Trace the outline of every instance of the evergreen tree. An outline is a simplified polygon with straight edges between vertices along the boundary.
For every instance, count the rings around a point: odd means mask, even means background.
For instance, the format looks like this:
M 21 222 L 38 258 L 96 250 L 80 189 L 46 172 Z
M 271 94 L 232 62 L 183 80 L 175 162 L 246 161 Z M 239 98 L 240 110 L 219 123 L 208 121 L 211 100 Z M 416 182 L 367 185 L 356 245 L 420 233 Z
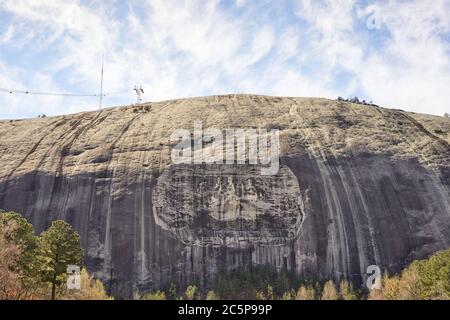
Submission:
M 209 291 L 207 294 L 206 299 L 207 300 L 211 301 L 220 300 L 219 296 L 213 291 Z
M 33 226 L 19 214 L 14 212 L 7 212 L 0 210 L 0 228 L 11 230 L 4 235 L 6 241 L 18 247 L 20 254 L 11 269 L 19 275 L 20 281 L 26 295 L 33 295 L 39 288 L 40 266 L 38 256 L 38 240 L 35 235 Z M 12 226 L 15 228 L 8 228 Z
M 396 300 L 398 299 L 399 287 L 399 281 L 398 277 L 389 277 L 387 273 L 386 272 L 383 278 L 382 283 L 383 299 L 386 300 Z
M 399 286 L 398 299 L 403 300 L 421 300 L 421 295 L 420 278 L 418 262 L 414 262 L 412 265 L 403 271 L 399 280 Z
M 297 293 L 296 300 L 315 300 L 316 296 L 316 292 L 314 288 L 312 286 L 304 287 L 306 286 L 301 286 L 298 291 Z
M 419 281 L 420 291 L 420 295 L 422 299 L 433 300 L 450 300 L 450 249 L 435 254 L 427 260 L 416 262 L 416 266 L 418 270 L 420 279 Z
M 185 294 L 187 300 L 197 300 L 198 298 L 198 288 L 195 286 L 189 286 L 186 291 Z
M 9 233 L 14 231 L 16 227 L 14 223 L 7 226 L 0 226 L 0 300 L 12 300 L 19 299 L 21 295 L 22 289 L 20 278 L 20 274 L 19 274 L 13 270 L 13 266 L 15 266 L 20 257 L 21 252 L 19 246 L 13 244 L 7 240 Z
M 168 290 L 167 300 L 177 300 L 179 299 L 178 294 L 177 288 L 175 284 L 173 283 L 172 282 Z
M 381 289 L 375 289 L 370 292 L 368 299 L 371 300 L 397 300 L 399 297 L 399 281 L 398 277 L 391 277 L 386 273 L 385 273 L 381 281 Z
M 158 291 L 154 292 L 145 294 L 142 298 L 142 300 L 146 300 L 157 301 L 167 300 L 166 294 L 165 293 L 160 291 Z
M 66 278 L 67 267 L 70 265 L 82 266 L 83 251 L 80 246 L 80 238 L 78 233 L 72 229 L 71 225 L 63 221 L 55 221 L 47 231 L 43 232 L 39 238 L 39 251 L 43 266 L 41 274 L 43 282 L 49 282 L 52 286 L 52 300 L 55 300 L 57 286 L 61 285 Z
M 333 281 L 329 280 L 331 281 L 326 282 L 323 289 L 321 300 L 338 300 L 339 298 L 339 296 Z
M 296 292 L 294 290 L 290 290 L 290 291 L 285 292 L 282 297 L 282 300 L 296 300 Z
M 339 289 L 340 297 L 343 300 L 356 300 L 358 299 L 357 295 L 354 291 L 352 285 L 346 280 L 342 280 L 340 283 Z

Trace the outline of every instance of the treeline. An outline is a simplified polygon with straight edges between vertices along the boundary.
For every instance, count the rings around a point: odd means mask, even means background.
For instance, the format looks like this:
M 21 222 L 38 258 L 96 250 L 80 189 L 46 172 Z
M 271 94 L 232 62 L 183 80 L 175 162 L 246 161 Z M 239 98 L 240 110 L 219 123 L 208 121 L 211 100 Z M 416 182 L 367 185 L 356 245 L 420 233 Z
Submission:
M 136 299 L 153 300 L 367 300 L 450 300 L 450 249 L 437 253 L 428 259 L 414 262 L 400 274 L 396 276 L 383 275 L 379 282 L 379 289 L 369 290 L 365 288 L 358 288 L 345 279 L 336 284 L 332 281 L 303 284 L 292 274 L 284 272 L 277 272 L 271 267 L 255 267 L 250 271 L 240 267 L 237 271 L 228 272 L 221 271 L 207 285 L 208 289 L 204 292 L 198 289 L 198 285 L 190 285 L 184 290 L 178 290 L 173 283 L 167 290 L 151 292 L 135 296 Z
M 352 98 L 345 99 L 341 97 L 339 97 L 338 96 L 337 101 L 342 102 L 348 102 L 352 103 L 359 104 L 376 107 L 380 107 L 379 106 L 375 104 L 371 101 L 370 102 L 366 102 L 366 100 L 361 100 L 357 97 L 356 96 Z
M 284 271 L 278 272 L 271 266 L 254 266 L 250 270 L 242 267 L 230 272 L 222 270 L 210 280 L 207 285 L 207 290 L 201 291 L 198 285 L 191 285 L 183 290 L 178 290 L 174 284 L 170 285 L 167 290 L 150 292 L 136 296 L 136 298 L 146 300 L 342 300 L 358 300 L 362 295 L 351 283 L 345 280 L 341 281 L 337 286 L 331 281 L 324 283 L 317 282 L 313 284 L 303 284 L 294 273 Z
M 253 295 L 249 292 L 245 293 L 246 299 L 239 298 L 242 296 L 242 292 L 237 291 L 227 298 L 213 290 L 209 290 L 206 294 L 201 294 L 197 286 L 193 285 L 189 286 L 183 294 L 179 295 L 175 295 L 161 291 L 152 292 L 142 295 L 137 295 L 135 298 L 143 300 L 359 300 L 359 295 L 348 281 L 343 280 L 337 289 L 332 281 L 328 281 L 322 288 L 317 284 L 313 286 L 302 286 L 296 291 L 292 289 L 280 295 L 275 292 L 273 286 L 269 285 L 265 288 L 261 290 L 255 290 Z
M 82 300 L 101 299 L 109 299 L 101 282 L 90 277 L 83 267 L 81 274 L 81 290 L 77 291 L 68 290 L 66 284 L 67 276 L 67 268 L 70 264 L 82 268 L 83 252 L 81 248 L 79 234 L 67 223 L 63 221 L 54 221 L 48 229 L 36 237 L 33 226 L 29 223 L 19 214 L 0 210 L 0 300 L 78 299 Z
M 414 262 L 399 275 L 391 277 L 385 274 L 381 281 L 381 288 L 377 290 L 372 290 L 368 298 L 372 300 L 450 300 L 450 249 L 448 250 L 439 252 L 428 259 Z

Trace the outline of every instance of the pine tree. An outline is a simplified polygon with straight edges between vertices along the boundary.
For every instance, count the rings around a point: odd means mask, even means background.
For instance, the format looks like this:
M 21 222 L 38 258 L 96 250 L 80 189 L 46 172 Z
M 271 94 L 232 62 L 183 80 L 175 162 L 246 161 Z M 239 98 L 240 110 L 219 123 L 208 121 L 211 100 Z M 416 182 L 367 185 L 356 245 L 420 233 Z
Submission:
M 285 292 L 282 297 L 282 300 L 295 300 L 296 296 L 296 294 L 294 290 L 290 290 L 290 291 Z
M 19 246 L 13 244 L 7 239 L 10 232 L 14 232 L 15 224 L 11 224 L 7 226 L 0 225 L 0 300 L 14 300 L 19 298 L 23 289 L 22 288 L 20 280 L 20 274 L 14 271 L 12 267 L 16 264 L 20 257 L 21 252 Z
M 156 301 L 160 301 L 167 300 L 166 294 L 165 293 L 160 291 L 158 291 L 154 292 L 145 294 L 142 298 L 142 300 Z
M 14 212 L 7 212 L 0 210 L 0 228 L 8 228 L 11 230 L 5 234 L 5 240 L 19 248 L 20 254 L 12 267 L 11 265 L 12 270 L 18 274 L 20 279 L 21 284 L 24 291 L 23 296 L 33 296 L 40 286 L 39 279 L 40 275 L 39 271 L 40 269 L 38 255 L 38 240 L 35 235 L 33 226 L 19 214 Z M 14 229 L 9 227 L 14 225 Z
M 52 300 L 55 300 L 56 296 L 56 288 L 63 283 L 66 277 L 67 267 L 70 265 L 82 266 L 83 251 L 80 246 L 80 238 L 78 233 L 72 229 L 71 225 L 63 221 L 55 221 L 47 231 L 43 232 L 39 238 L 39 251 L 43 266 L 42 271 L 42 280 L 45 282 L 49 282 L 52 286 Z
M 296 300 L 315 300 L 316 296 L 316 294 L 315 290 L 312 286 L 304 287 L 306 286 L 301 286 L 298 291 L 297 293 Z
M 383 278 L 382 283 L 382 288 L 383 296 L 384 300 L 396 300 L 398 299 L 399 289 L 399 281 L 398 277 L 389 277 L 387 273 L 386 273 Z
M 399 279 L 398 292 L 398 299 L 403 300 L 421 300 L 420 291 L 420 277 L 418 267 L 418 262 L 415 262 L 402 272 Z
M 385 273 L 381 281 L 381 289 L 375 289 L 370 292 L 368 299 L 371 300 L 397 300 L 399 297 L 399 278 L 397 277 L 391 277 L 386 273 Z
M 333 281 L 329 280 L 331 281 L 326 282 L 323 289 L 322 296 L 321 300 L 338 300 L 339 298 L 339 296 Z
M 175 284 L 173 283 L 172 282 L 168 290 L 167 300 L 177 300 L 179 299 L 178 294 L 177 288 Z
M 358 299 L 357 295 L 354 291 L 352 285 L 346 280 L 342 280 L 340 283 L 339 289 L 340 297 L 343 300 L 356 300 Z
M 450 249 L 435 254 L 427 260 L 416 262 L 420 279 L 420 295 L 422 299 L 431 300 L 450 300 Z
M 206 300 L 212 301 L 216 300 L 220 300 L 219 296 L 213 291 L 210 291 L 207 293 Z
M 267 288 L 267 294 L 266 296 L 267 300 L 275 300 L 275 296 L 273 288 L 271 285 L 268 285 Z
M 185 294 L 186 298 L 189 300 L 197 300 L 198 298 L 198 288 L 195 286 L 189 286 L 186 291 Z

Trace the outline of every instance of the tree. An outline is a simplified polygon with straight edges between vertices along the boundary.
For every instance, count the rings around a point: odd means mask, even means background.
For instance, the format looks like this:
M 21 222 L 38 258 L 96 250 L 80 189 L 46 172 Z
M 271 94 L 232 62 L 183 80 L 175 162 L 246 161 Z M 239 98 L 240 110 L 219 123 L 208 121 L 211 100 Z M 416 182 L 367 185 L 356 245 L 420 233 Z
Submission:
M 198 298 L 198 288 L 195 286 L 189 286 L 186 291 L 185 294 L 186 298 L 189 300 L 197 300 Z
M 398 299 L 399 291 L 399 281 L 398 277 L 391 277 L 386 273 L 385 272 L 381 281 L 381 289 L 375 289 L 370 292 L 368 299 L 371 300 L 396 300 Z
M 35 235 L 33 226 L 19 214 L 14 212 L 7 212 L 0 210 L 0 228 L 5 228 L 10 230 L 4 234 L 5 240 L 13 245 L 17 246 L 20 253 L 11 268 L 19 275 L 21 284 L 23 288 L 23 294 L 22 298 L 28 298 L 32 295 L 36 294 L 36 292 L 40 287 L 40 271 L 39 273 L 40 268 L 38 256 L 38 240 Z
M 179 299 L 178 294 L 177 288 L 175 284 L 173 283 L 172 282 L 168 290 L 167 300 L 177 300 Z
M 323 289 L 321 300 L 338 300 L 339 298 L 339 296 L 333 281 L 329 280 L 331 281 L 326 282 Z
M 399 284 L 398 297 L 401 300 L 421 300 L 421 295 L 419 267 L 419 262 L 414 262 L 412 265 L 403 271 L 399 280 Z
M 211 301 L 220 300 L 219 296 L 213 291 L 209 291 L 207 294 L 206 299 L 207 300 Z
M 384 300 L 396 300 L 398 299 L 399 285 L 399 281 L 398 277 L 392 277 L 390 278 L 386 272 L 382 281 L 382 288 L 383 296 Z
M 166 294 L 165 293 L 160 291 L 155 291 L 157 292 L 148 293 L 143 296 L 142 299 L 143 300 L 160 301 L 167 300 Z
M 444 117 L 448 117 L 446 118 L 450 117 L 450 114 L 449 113 L 445 113 L 444 116 Z
M 18 299 L 22 290 L 20 278 L 20 274 L 15 271 L 13 267 L 16 265 L 20 257 L 20 247 L 8 241 L 9 234 L 12 233 L 17 226 L 13 224 L 5 226 L 0 225 L 0 300 L 12 300 Z
M 297 293 L 296 300 L 315 300 L 316 294 L 315 290 L 312 286 L 304 287 L 306 286 L 301 286 L 298 291 Z
M 290 290 L 290 291 L 285 292 L 282 297 L 282 300 L 295 300 L 296 296 L 296 292 L 294 290 Z
M 434 255 L 427 260 L 416 262 L 416 266 L 419 274 L 419 285 L 420 295 L 422 299 L 431 300 L 450 300 L 450 249 L 445 251 L 439 252 Z
M 356 300 L 358 299 L 357 295 L 354 291 L 352 285 L 346 280 L 342 280 L 340 283 L 339 290 L 340 298 L 343 300 Z
M 390 277 L 386 274 L 383 277 L 381 290 L 373 290 L 369 296 L 369 300 L 450 300 L 450 250 L 446 250 L 435 254 L 427 260 L 415 261 L 398 276 Z
M 70 265 L 82 266 L 83 251 L 80 246 L 80 238 L 78 233 L 72 229 L 71 225 L 63 221 L 55 221 L 47 231 L 43 232 L 39 238 L 39 251 L 43 266 L 41 274 L 43 282 L 49 282 L 52 286 L 52 300 L 55 300 L 56 296 L 56 288 L 63 283 L 66 277 L 67 267 Z

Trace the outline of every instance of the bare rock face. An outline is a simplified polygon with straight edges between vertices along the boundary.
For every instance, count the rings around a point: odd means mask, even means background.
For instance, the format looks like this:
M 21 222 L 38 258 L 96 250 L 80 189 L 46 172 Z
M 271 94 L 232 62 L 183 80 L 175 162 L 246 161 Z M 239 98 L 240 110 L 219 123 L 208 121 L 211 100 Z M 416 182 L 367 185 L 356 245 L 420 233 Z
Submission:
M 184 285 L 196 279 L 203 283 L 221 268 L 231 269 L 244 265 L 271 265 L 280 270 L 291 270 L 306 279 L 349 279 L 362 284 L 368 265 L 376 265 L 391 272 L 399 271 L 411 261 L 450 247 L 450 119 L 321 99 L 297 98 L 277 98 L 247 95 L 233 95 L 180 100 L 50 118 L 19 121 L 0 121 L 0 208 L 21 212 L 41 233 L 54 219 L 65 219 L 79 231 L 86 254 L 85 265 L 118 297 L 130 297 L 136 288 L 142 291 L 161 288 L 173 282 Z M 232 128 L 252 129 L 280 129 L 281 151 L 280 171 L 274 176 L 262 176 L 258 165 L 174 165 L 171 160 L 171 135 L 177 128 L 192 130 L 195 120 L 204 122 L 204 126 L 224 130 Z

